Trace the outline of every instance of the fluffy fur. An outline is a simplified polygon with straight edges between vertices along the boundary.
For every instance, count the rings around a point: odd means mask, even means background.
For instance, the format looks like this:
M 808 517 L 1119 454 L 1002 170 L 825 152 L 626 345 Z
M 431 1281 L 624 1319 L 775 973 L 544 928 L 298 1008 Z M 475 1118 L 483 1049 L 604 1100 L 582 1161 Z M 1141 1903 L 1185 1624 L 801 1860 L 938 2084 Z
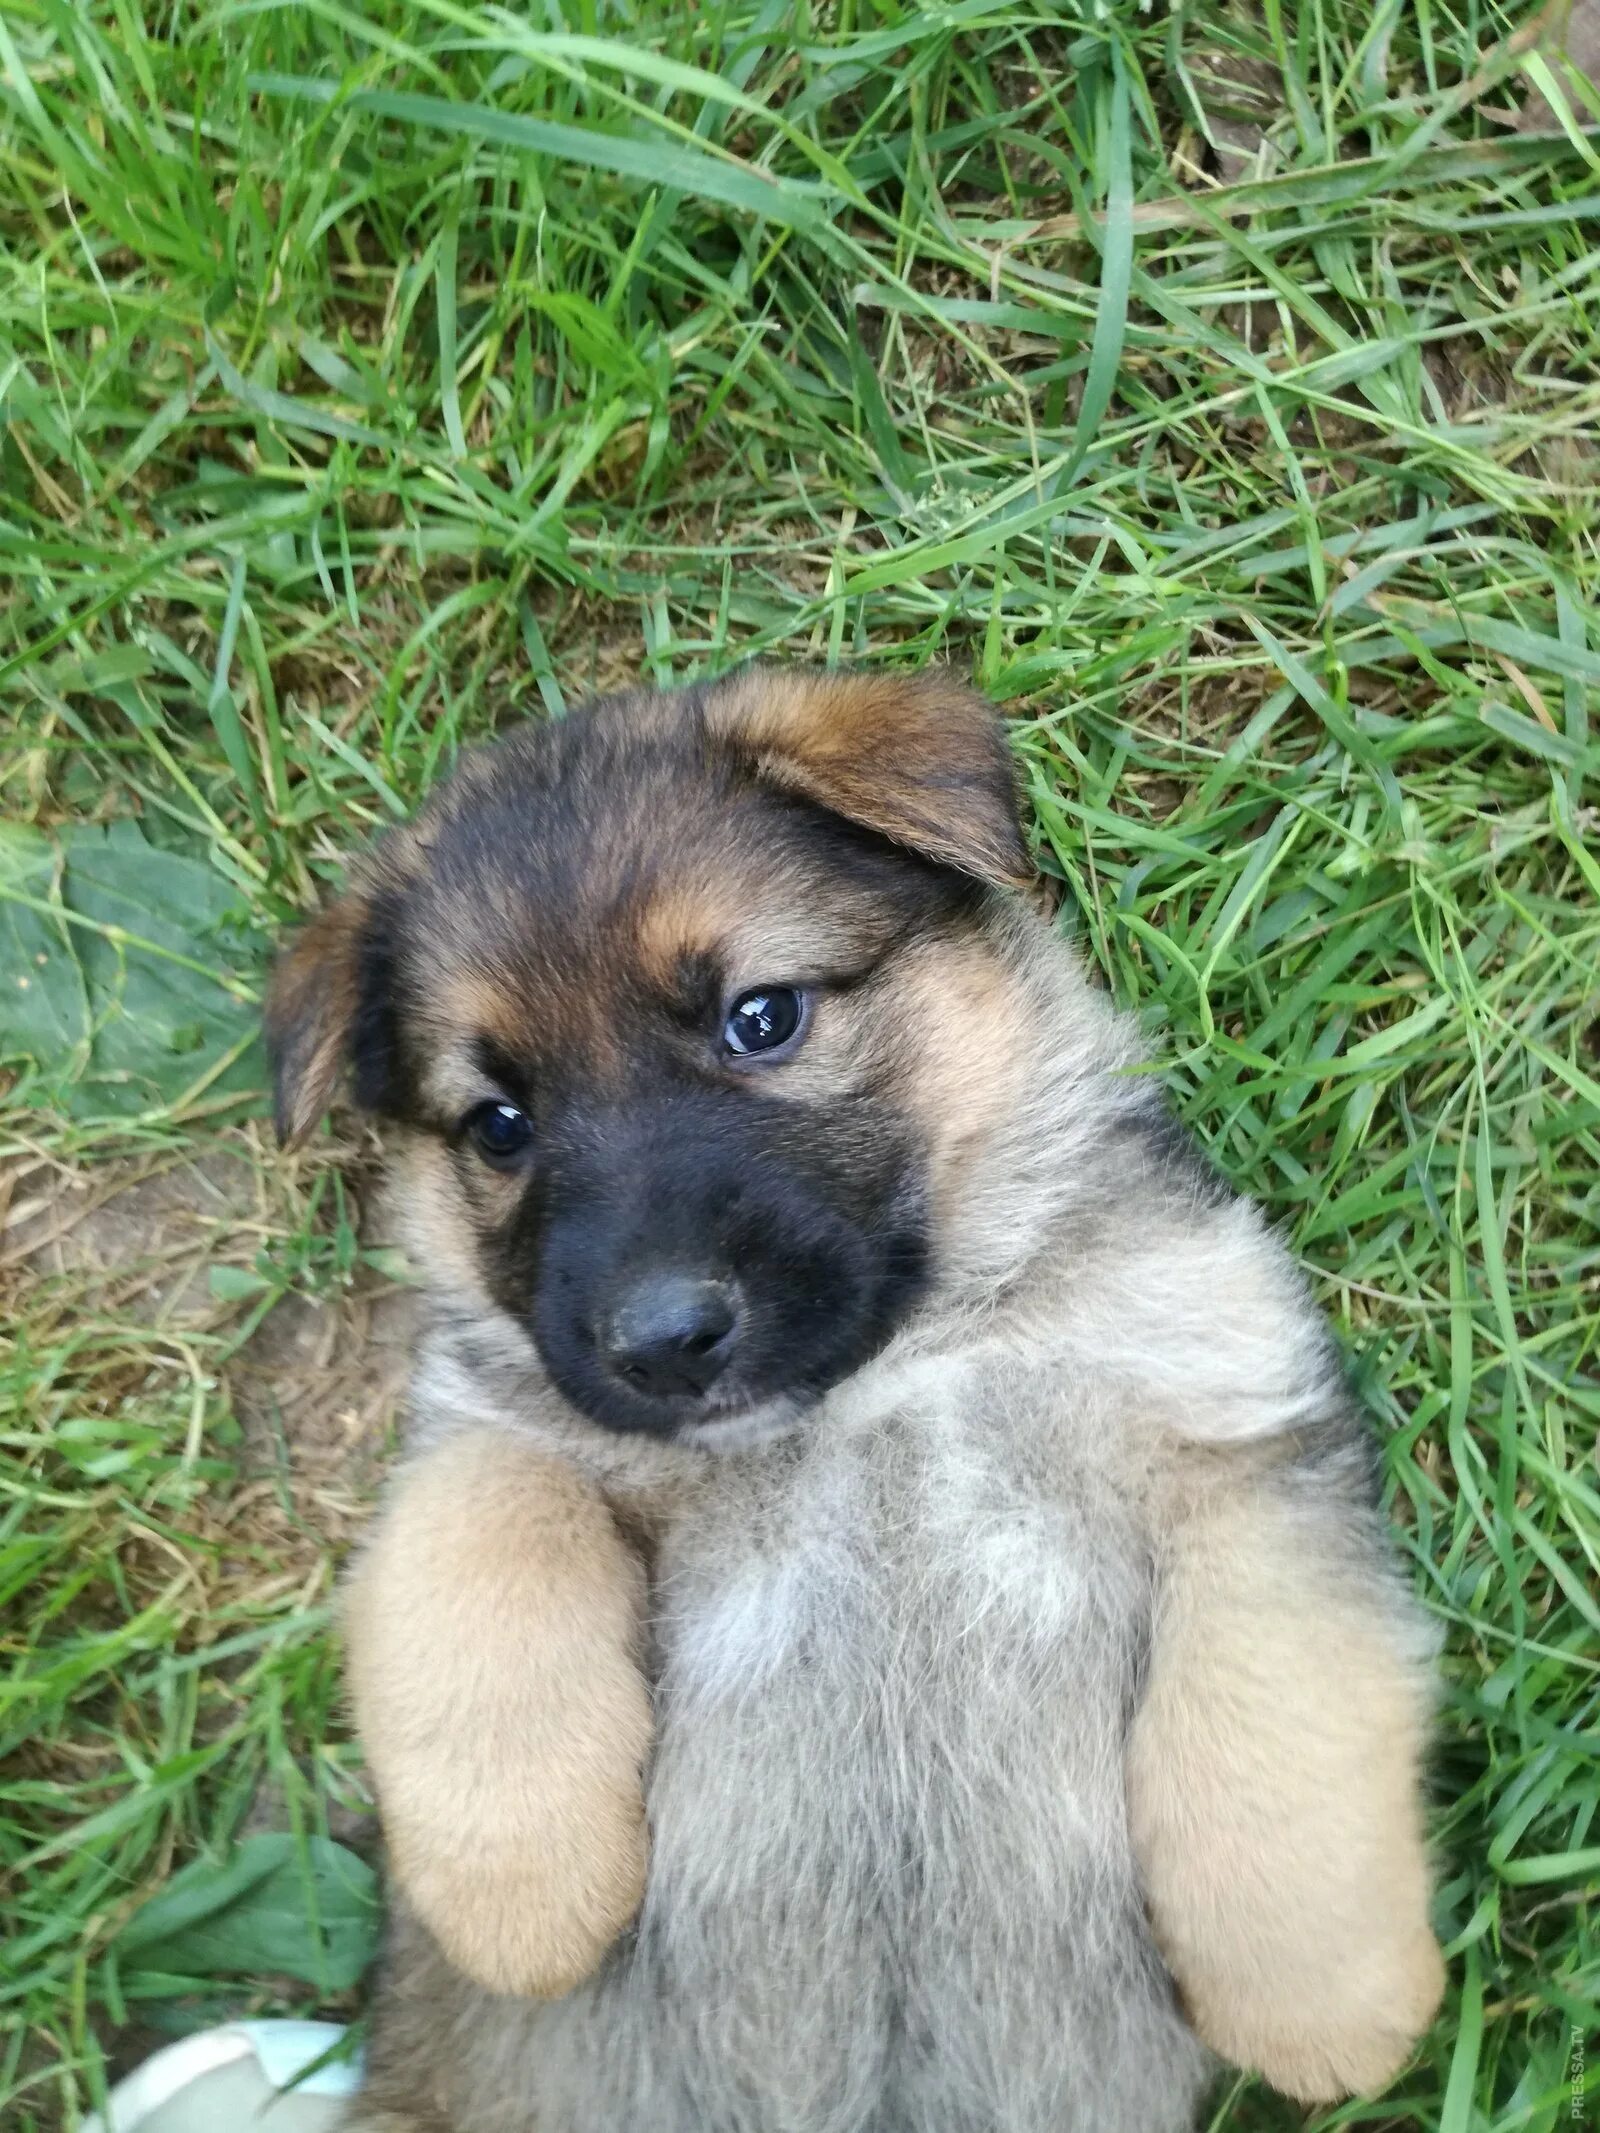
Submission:
M 878 1351 L 808 1404 L 770 1403 L 683 1435 L 604 1427 L 557 1395 L 530 1331 L 493 1280 L 493 1229 L 426 1124 L 401 1122 L 398 1201 L 432 1294 L 413 1390 L 413 1451 L 357 1585 L 356 1698 L 390 1828 L 434 1831 L 395 1850 L 398 1898 L 357 2133 L 1178 2133 L 1192 2124 L 1219 2050 L 1307 2099 L 1379 2084 L 1396 2069 L 1439 1997 L 1417 1794 L 1429 1643 L 1391 1568 L 1365 1446 L 1328 1336 L 1279 1244 L 1197 1159 L 1138 1066 L 1137 1041 L 1041 920 L 996 887 L 914 928 L 813 1077 L 873 1070 L 922 1152 L 932 1272 Z M 553 1767 L 595 1783 L 594 1845 L 627 1867 L 641 1742 L 635 1684 L 647 1681 L 655 1734 L 644 1785 L 651 1851 L 639 1915 L 598 1959 L 636 1882 L 572 1875 L 553 1918 L 540 1821 Z M 927 700 L 909 692 L 918 788 L 877 832 L 927 846 Z M 791 745 L 805 684 L 785 677 L 757 724 L 761 748 Z M 600 1564 L 591 1669 L 571 1668 L 571 1595 Z M 568 1980 L 560 1949 L 589 1946 L 593 1973 L 543 2003 L 484 1988 Z M 939 863 L 998 878 L 996 851 L 963 844 L 944 809 Z M 989 718 L 966 698 L 963 765 L 994 764 Z M 872 701 L 873 781 L 894 778 L 883 685 Z M 513 1899 L 488 1920 L 473 1893 L 484 1857 Z M 792 879 L 779 911 L 739 906 L 746 931 L 790 922 Z M 325 1064 L 326 1036 L 301 1031 L 278 1055 Z M 576 1795 L 557 1799 L 558 1848 L 583 1812 Z M 480 1458 L 501 1478 L 481 1495 L 462 1481 Z M 372 1692 L 373 1644 L 388 1644 L 387 1688 Z M 849 728 L 831 681 L 830 749 Z M 697 743 L 730 713 L 714 692 Z
M 385 1804 L 385 1836 L 392 1874 L 451 1961 L 493 1991 L 557 1997 L 588 1975 L 639 1909 L 646 1855 L 642 1778 L 652 1726 L 641 1666 L 642 1570 L 593 1491 L 569 1465 L 536 1456 L 501 1429 L 451 1434 L 427 1463 L 426 1486 L 399 1489 L 345 1593 L 348 1690 L 360 1715 L 369 1766 Z M 418 1665 L 426 1665 L 428 1694 L 417 1694 Z

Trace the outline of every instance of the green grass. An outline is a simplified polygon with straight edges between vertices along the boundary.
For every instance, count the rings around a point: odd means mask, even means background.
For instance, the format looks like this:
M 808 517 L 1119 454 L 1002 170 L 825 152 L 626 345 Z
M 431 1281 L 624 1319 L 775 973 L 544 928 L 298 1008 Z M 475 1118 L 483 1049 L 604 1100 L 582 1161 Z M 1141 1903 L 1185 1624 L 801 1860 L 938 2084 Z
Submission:
M 1465 2132 L 1564 2127 L 1596 2114 L 1600 1703 L 1600 861 L 1596 508 L 1600 498 L 1600 100 L 1520 7 L 1447 0 L 1135 8 L 1113 0 L 610 5 L 504 11 L 468 0 L 193 5 L 140 0 L 0 0 L 0 676 L 0 1055 L 13 1061 L 0 1133 L 12 1209 L 0 1320 L 0 1848 L 9 1928 L 0 1976 L 0 2120 L 19 2131 L 76 2122 L 124 2025 L 182 2027 L 226 2008 L 348 2006 L 309 1977 L 175 1974 L 119 1955 L 118 1933 L 175 1869 L 253 1827 L 351 1835 L 364 1800 L 326 1629 L 331 1550 L 355 1528 L 367 1479 L 347 1448 L 383 1432 L 361 1383 L 361 1326 L 391 1268 L 359 1225 L 367 1151 L 350 1120 L 291 1165 L 265 1139 L 249 1015 L 269 937 L 473 735 L 637 673 L 674 681 L 748 654 L 967 663 L 1012 715 L 1044 867 L 1113 991 L 1145 1013 L 1183 1115 L 1290 1234 L 1338 1318 L 1384 1445 L 1397 1525 L 1447 1640 L 1435 1793 L 1449 2009 L 1391 2096 L 1321 2122 Z M 1227 2124 L 1295 2124 L 1266 2097 L 1229 2092 Z M 321 1364 L 273 1339 L 285 1325 L 333 1330 Z

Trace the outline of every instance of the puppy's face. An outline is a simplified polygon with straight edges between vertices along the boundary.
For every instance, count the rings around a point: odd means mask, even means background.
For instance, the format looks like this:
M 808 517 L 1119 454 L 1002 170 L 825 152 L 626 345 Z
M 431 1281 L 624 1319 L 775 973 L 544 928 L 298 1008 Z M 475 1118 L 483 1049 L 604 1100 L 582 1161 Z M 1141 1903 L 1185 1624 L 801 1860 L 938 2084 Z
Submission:
M 531 1339 L 564 1397 L 600 1425 L 711 1441 L 789 1418 L 872 1356 L 912 1305 L 926 1277 L 942 1180 L 1003 1074 L 1004 981 L 984 939 L 985 885 L 1023 867 L 1004 748 L 988 709 L 948 685 L 755 672 L 683 696 L 615 698 L 554 726 L 521 730 L 465 764 L 411 825 L 381 846 L 360 886 L 298 939 L 279 967 L 269 1019 L 285 1135 L 308 1131 L 344 1058 L 353 1060 L 358 1098 L 405 1126 L 402 1185 L 426 1274 L 508 1316 Z

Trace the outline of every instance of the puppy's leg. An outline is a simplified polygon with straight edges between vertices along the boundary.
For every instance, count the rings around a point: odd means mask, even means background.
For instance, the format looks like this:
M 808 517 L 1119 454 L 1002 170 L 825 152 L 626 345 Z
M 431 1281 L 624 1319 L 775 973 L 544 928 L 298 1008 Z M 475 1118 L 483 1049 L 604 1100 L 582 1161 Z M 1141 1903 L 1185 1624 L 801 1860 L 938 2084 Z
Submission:
M 1198 2035 L 1231 2062 L 1260 2071 L 1279 2090 L 1310 2103 L 1380 2088 L 1399 2068 L 1440 2002 L 1443 1965 L 1428 1922 L 1428 1877 L 1420 1815 L 1420 1760 L 1428 1700 L 1416 1636 L 1363 1518 L 1318 1496 L 1308 1479 L 1262 1472 L 1226 1483 L 1226 1454 L 1213 1454 L 1211 1475 L 1168 1531 L 1148 1686 L 1133 1734 L 1129 1775 L 1132 1830 L 1156 1935 Z
M 596 1493 L 570 1469 L 502 1433 L 478 1430 L 448 1440 L 401 1472 L 344 1596 L 349 1680 L 356 1720 L 376 1783 L 394 1879 L 456 1967 L 490 1990 L 541 1997 L 559 1995 L 593 1971 L 640 1905 L 647 1857 L 641 1775 L 650 1740 L 651 1710 L 638 1659 L 644 1575 Z

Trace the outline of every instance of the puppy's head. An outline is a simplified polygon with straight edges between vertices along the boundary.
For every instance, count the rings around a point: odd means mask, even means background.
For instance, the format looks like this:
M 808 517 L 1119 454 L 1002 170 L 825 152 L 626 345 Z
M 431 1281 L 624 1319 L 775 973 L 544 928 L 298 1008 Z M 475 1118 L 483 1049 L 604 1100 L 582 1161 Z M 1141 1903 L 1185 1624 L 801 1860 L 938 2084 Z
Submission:
M 1007 748 L 990 709 L 950 681 L 754 670 L 682 694 L 618 697 L 469 757 L 412 824 L 384 840 L 346 896 L 291 941 L 275 973 L 268 1018 L 280 1134 L 292 1143 L 311 1130 L 348 1062 L 359 1102 L 401 1124 L 401 1188 L 414 1247 L 435 1282 L 516 1322 L 569 1402 L 608 1427 L 695 1438 L 790 1417 L 871 1357 L 910 1309 L 927 1278 L 944 1186 L 1005 1091 L 1009 996 L 985 931 L 995 888 L 1027 877 Z

